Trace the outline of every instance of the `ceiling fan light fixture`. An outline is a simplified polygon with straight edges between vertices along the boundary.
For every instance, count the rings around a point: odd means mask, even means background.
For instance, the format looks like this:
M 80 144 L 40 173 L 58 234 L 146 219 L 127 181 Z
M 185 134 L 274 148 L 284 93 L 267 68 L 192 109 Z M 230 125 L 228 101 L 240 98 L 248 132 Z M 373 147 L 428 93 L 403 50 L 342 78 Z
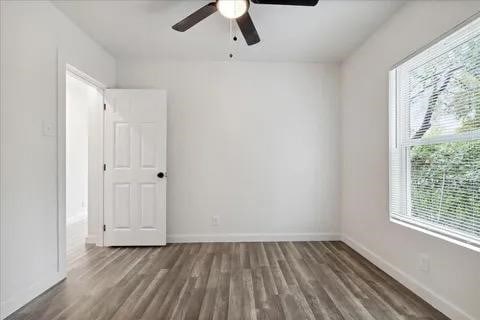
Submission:
M 235 19 L 240 17 L 245 14 L 248 10 L 249 5 L 249 1 L 247 0 L 217 0 L 217 3 L 216 3 L 218 11 L 225 17 L 229 19 Z

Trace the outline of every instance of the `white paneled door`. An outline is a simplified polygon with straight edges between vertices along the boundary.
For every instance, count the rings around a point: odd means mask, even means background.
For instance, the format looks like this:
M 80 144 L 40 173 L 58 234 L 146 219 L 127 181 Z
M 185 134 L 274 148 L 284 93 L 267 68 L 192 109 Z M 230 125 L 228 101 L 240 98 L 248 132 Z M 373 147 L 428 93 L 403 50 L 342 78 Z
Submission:
M 104 187 L 104 221 L 105 225 L 104 242 L 106 246 L 136 246 L 144 245 L 149 246 L 166 245 L 166 129 L 167 119 L 166 92 L 157 90 L 108 89 L 105 96 L 106 101 L 104 143 L 105 172 Z

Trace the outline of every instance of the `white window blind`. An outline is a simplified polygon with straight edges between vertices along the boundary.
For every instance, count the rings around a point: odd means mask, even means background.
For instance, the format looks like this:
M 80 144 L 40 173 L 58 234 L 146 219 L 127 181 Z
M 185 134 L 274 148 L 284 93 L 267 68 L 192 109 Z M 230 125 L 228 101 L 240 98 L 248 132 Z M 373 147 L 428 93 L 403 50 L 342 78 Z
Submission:
M 416 226 L 477 247 L 480 247 L 480 18 L 477 18 L 413 57 L 405 61 L 390 72 L 390 211 L 391 219 Z

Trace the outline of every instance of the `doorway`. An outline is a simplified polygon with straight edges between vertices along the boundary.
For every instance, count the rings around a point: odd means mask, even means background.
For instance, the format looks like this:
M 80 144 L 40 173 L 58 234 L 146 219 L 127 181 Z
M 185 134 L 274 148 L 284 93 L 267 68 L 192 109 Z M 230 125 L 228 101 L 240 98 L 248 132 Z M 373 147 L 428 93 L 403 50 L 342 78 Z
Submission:
M 97 132 L 103 121 L 99 117 L 99 110 L 103 108 L 103 90 L 89 80 L 79 72 L 69 68 L 66 73 L 65 146 L 65 182 L 66 200 L 65 204 L 66 212 L 66 249 L 67 261 L 71 261 L 85 253 L 89 246 L 97 243 L 98 216 L 99 212 L 98 186 L 98 177 L 104 175 L 99 170 L 98 158 L 101 136 Z

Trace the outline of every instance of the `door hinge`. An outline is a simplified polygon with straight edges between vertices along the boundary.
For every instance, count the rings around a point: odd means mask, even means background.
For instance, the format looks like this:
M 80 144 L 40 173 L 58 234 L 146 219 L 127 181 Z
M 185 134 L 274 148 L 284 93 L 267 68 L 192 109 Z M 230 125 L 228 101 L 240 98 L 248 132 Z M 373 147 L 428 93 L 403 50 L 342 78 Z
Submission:
M 104 102 L 103 106 L 104 112 L 106 109 L 106 104 Z
M 105 233 L 106 229 L 106 225 L 103 225 L 103 230 Z
M 103 167 L 104 169 L 105 172 L 107 167 L 105 163 Z

